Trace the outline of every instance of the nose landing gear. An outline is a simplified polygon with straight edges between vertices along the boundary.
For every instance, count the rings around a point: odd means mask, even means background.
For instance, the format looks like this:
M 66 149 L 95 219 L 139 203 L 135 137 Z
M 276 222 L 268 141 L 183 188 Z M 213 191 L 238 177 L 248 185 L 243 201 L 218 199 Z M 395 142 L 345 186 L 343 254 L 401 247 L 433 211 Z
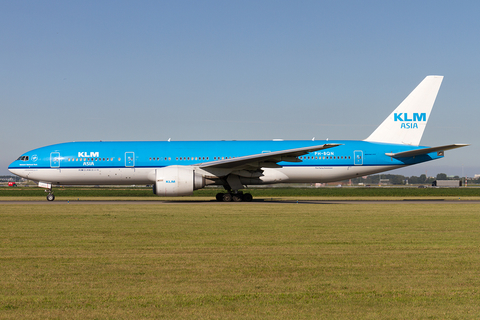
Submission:
M 47 197 L 46 197 L 48 201 L 52 201 L 56 198 L 55 197 L 53 193 L 52 183 L 50 182 L 44 182 L 40 181 L 39 183 L 38 181 L 38 187 L 43 188 L 44 188 L 46 193 L 48 192 L 48 193 Z
M 46 197 L 48 201 L 53 201 L 55 200 L 55 196 L 53 192 L 53 189 L 50 187 L 51 188 L 45 189 L 45 192 L 49 192 L 48 193 L 47 197 Z

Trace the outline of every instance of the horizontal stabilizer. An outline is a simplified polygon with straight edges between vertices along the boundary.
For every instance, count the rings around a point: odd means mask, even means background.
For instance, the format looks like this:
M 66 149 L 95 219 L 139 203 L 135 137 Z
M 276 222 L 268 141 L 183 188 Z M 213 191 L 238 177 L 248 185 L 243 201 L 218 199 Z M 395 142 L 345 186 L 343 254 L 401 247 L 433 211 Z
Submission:
M 409 157 L 426 154 L 433 152 L 449 150 L 458 148 L 468 146 L 468 144 L 451 144 L 453 145 L 448 145 L 444 146 L 434 147 L 418 149 L 407 151 L 396 153 L 386 153 L 385 155 L 396 158 L 402 158 Z

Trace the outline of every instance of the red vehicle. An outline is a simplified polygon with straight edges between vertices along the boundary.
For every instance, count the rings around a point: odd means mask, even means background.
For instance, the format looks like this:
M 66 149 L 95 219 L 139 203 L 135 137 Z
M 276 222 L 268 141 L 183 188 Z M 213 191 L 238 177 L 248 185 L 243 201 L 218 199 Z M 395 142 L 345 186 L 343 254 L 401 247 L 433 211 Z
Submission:
M 16 187 L 17 186 L 15 182 L 8 182 L 8 186 L 11 187 Z

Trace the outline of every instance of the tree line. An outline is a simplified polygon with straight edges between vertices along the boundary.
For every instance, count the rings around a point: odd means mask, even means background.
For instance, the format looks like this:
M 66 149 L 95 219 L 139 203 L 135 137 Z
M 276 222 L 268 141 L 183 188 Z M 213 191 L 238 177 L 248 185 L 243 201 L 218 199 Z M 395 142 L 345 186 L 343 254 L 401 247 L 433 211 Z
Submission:
M 433 177 L 428 177 L 424 174 L 417 176 L 408 176 L 389 174 L 383 174 L 373 175 L 351 179 L 352 183 L 355 184 L 363 183 L 364 184 L 376 184 L 387 183 L 387 179 L 389 184 L 397 185 L 418 184 L 422 184 L 431 185 L 434 181 L 439 180 L 460 180 L 463 179 L 459 176 L 449 177 L 444 173 L 440 173 Z M 480 178 L 474 179 L 469 178 L 468 181 L 469 184 L 480 184 Z

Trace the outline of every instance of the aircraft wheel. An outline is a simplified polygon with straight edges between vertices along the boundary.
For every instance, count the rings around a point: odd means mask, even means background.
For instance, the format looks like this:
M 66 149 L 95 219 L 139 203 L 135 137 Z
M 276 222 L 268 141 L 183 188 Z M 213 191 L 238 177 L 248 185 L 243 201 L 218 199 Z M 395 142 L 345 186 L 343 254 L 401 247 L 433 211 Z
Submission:
M 247 193 L 243 195 L 243 201 L 247 202 L 251 202 L 253 200 L 253 196 L 249 193 Z
M 242 194 L 236 194 L 232 196 L 233 201 L 236 202 L 241 202 L 243 199 Z
M 47 195 L 47 200 L 49 201 L 53 201 L 55 198 L 54 194 L 50 193 Z
M 223 194 L 223 200 L 224 202 L 228 202 L 232 201 L 232 194 L 228 193 L 224 193 L 226 194 Z
M 223 201 L 223 197 L 224 193 L 217 193 L 216 196 L 216 200 L 219 201 Z

